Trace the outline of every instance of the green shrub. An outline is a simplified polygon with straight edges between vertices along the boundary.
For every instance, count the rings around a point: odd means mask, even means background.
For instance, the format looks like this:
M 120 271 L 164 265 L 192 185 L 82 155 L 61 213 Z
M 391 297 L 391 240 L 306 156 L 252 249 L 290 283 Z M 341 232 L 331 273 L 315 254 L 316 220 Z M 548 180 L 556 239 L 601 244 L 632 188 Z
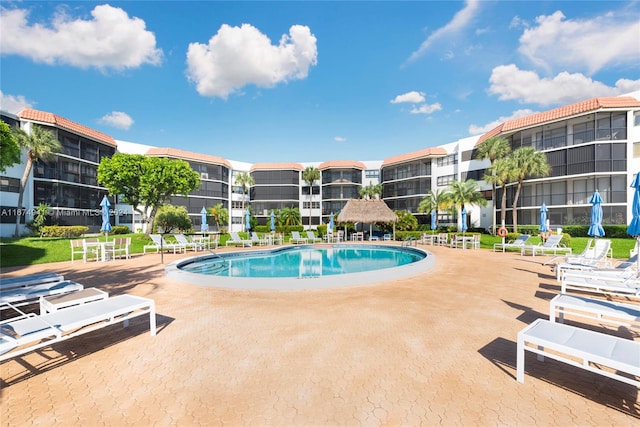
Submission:
M 564 229 L 563 231 L 562 238 L 559 245 L 567 247 L 571 247 L 571 235 L 567 233 L 564 233 Z
M 113 226 L 111 232 L 110 230 L 109 234 L 129 234 L 130 232 L 129 228 L 128 226 L 124 226 L 121 225 L 117 226 Z
M 45 226 L 41 227 L 40 231 L 42 237 L 66 237 L 64 238 L 79 237 L 89 231 L 88 226 L 59 226 L 56 225 L 52 226 Z
M 182 206 L 164 205 L 159 208 L 156 214 L 154 225 L 154 229 L 160 227 L 166 233 L 170 233 L 175 230 L 180 231 L 187 231 L 191 230 L 192 226 L 186 207 Z

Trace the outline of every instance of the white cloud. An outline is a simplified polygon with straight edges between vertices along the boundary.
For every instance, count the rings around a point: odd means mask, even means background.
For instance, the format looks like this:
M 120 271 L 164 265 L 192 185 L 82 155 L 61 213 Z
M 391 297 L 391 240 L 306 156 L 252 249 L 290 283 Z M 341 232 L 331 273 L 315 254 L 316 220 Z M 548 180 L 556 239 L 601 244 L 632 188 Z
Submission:
M 410 111 L 411 114 L 430 114 L 436 111 L 438 111 L 442 110 L 441 104 L 437 103 L 433 104 L 423 104 L 418 106 L 414 106 Z
M 436 41 L 459 32 L 467 27 L 475 16 L 479 8 L 479 0 L 465 0 L 466 4 L 464 8 L 455 14 L 452 20 L 444 26 L 435 31 L 421 44 L 419 48 L 410 55 L 406 62 L 409 63 L 414 61 L 424 54 Z
M 289 34 L 282 35 L 278 45 L 272 45 L 270 39 L 250 24 L 244 24 L 240 27 L 234 27 L 224 24 L 207 44 L 197 43 L 189 43 L 187 55 L 187 77 L 195 83 L 199 94 L 204 96 L 219 97 L 225 99 L 231 94 L 250 84 L 265 88 L 272 87 L 279 83 L 295 79 L 303 79 L 307 77 L 311 66 L 316 65 L 318 55 L 315 37 L 307 26 L 297 25 L 290 26 Z
M 127 130 L 133 125 L 134 121 L 129 115 L 123 112 L 118 111 L 113 111 L 99 119 L 99 123 L 105 124 L 123 130 Z
M 15 114 L 26 108 L 32 108 L 32 102 L 27 101 L 25 97 L 21 95 L 15 96 L 6 94 L 0 91 L 0 109 L 10 113 Z
M 503 116 L 494 121 L 493 121 L 481 126 L 472 124 L 470 125 L 468 130 L 470 135 L 478 135 L 483 134 L 493 129 L 499 125 L 509 120 L 515 119 L 528 116 L 536 113 L 537 112 L 529 109 L 521 109 L 513 112 L 511 116 Z
M 339 142 L 346 142 L 347 140 L 347 138 L 339 136 L 335 136 L 337 137 L 334 137 L 334 141 Z
M 637 13 L 633 14 L 627 11 L 623 14 L 609 13 L 589 19 L 566 19 L 562 12 L 558 11 L 551 15 L 536 17 L 536 26 L 526 29 L 520 38 L 519 52 L 537 66 L 549 72 L 566 69 L 581 70 L 592 75 L 606 66 L 615 65 L 625 65 L 636 66 L 640 57 L 640 20 Z
M 130 18 L 124 10 L 106 4 L 97 6 L 91 11 L 92 19 L 86 20 L 69 16 L 63 8 L 59 8 L 49 26 L 39 23 L 29 24 L 27 20 L 29 11 L 25 9 L 0 9 L 0 23 L 3 54 L 13 54 L 27 57 L 34 61 L 49 64 L 66 64 L 82 68 L 94 67 L 103 71 L 109 69 L 120 70 L 139 67 L 144 64 L 159 65 L 162 60 L 162 51 L 156 48 L 155 34 L 145 29 L 145 22 L 138 18 Z
M 393 104 L 402 103 L 413 103 L 415 104 L 425 102 L 425 92 L 411 91 L 397 96 L 393 100 L 389 101 Z
M 546 106 L 556 104 L 569 104 L 591 98 L 607 96 L 616 96 L 640 89 L 640 80 L 619 79 L 613 88 L 601 82 L 595 81 L 583 74 L 562 72 L 551 78 L 541 78 L 536 72 L 521 70 L 514 64 L 498 66 L 494 68 L 490 77 L 491 86 L 487 92 L 498 96 L 500 100 L 516 100 L 522 103 L 531 103 Z

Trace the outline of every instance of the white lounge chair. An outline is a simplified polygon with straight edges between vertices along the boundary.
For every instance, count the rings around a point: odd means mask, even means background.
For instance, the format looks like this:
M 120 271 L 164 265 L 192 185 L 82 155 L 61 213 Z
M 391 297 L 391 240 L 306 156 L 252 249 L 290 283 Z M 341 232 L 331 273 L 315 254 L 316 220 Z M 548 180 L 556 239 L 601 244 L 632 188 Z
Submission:
M 9 289 L 25 287 L 50 283 L 56 283 L 64 280 L 64 276 L 51 272 L 45 272 L 22 276 L 0 278 L 0 291 L 9 290 Z
M 201 243 L 191 240 L 181 233 L 179 233 L 174 235 L 175 238 L 178 243 L 185 246 L 187 249 L 191 249 L 195 251 L 198 251 L 203 249 L 203 245 Z
M 267 245 L 269 242 L 269 240 L 264 238 L 260 238 L 257 232 L 251 232 L 250 237 L 251 235 L 251 240 L 252 244 L 263 245 Z
M 514 240 L 504 243 L 495 243 L 493 246 L 493 250 L 495 253 L 496 249 L 502 249 L 503 254 L 506 249 L 511 249 L 515 248 L 520 249 L 525 246 L 531 235 L 527 234 L 522 234 Z
M 555 322 L 557 316 L 558 322 L 563 323 L 565 315 L 571 315 L 613 325 L 632 326 L 636 328 L 640 328 L 640 305 L 626 304 L 620 302 L 596 299 L 580 296 L 564 294 L 558 294 L 550 302 L 550 321 Z
M 32 313 L 26 314 L 10 304 L 7 306 L 18 312 L 19 316 L 0 322 L 0 361 L 4 361 L 65 340 L 123 321 L 127 327 L 129 319 L 142 315 L 149 314 L 151 336 L 156 335 L 155 304 L 153 300 L 131 295 L 120 295 L 114 297 L 73 306 L 49 313 L 38 315 Z
M 542 361 L 547 357 L 635 386 L 640 388 L 640 343 L 635 341 L 572 326 L 543 319 L 538 319 L 518 333 L 517 340 L 517 368 L 516 377 L 518 382 L 524 383 L 525 350 L 538 354 L 538 359 Z
M 41 297 L 46 296 L 66 294 L 84 289 L 84 285 L 71 281 L 62 281 L 60 282 L 46 283 L 33 285 L 22 287 L 18 287 L 0 291 L 0 303 L 10 303 L 17 307 L 34 303 Z
M 157 254 L 160 250 L 165 251 L 172 251 L 174 254 L 180 252 L 187 252 L 187 246 L 183 244 L 179 243 L 169 243 L 159 234 L 151 234 L 149 235 L 152 240 L 152 244 L 143 246 L 143 253 L 145 255 L 147 250 L 154 250 Z
M 226 241 L 226 246 L 234 245 L 237 246 L 247 246 L 251 247 L 252 245 L 252 240 L 242 239 L 237 232 L 230 232 L 230 239 Z
M 609 272 L 583 271 L 572 271 L 568 270 L 562 272 L 561 279 L 561 293 L 565 294 L 569 290 L 602 294 L 609 295 L 614 295 L 640 298 L 640 280 L 634 273 L 624 272 L 617 273 Z
M 608 257 L 611 255 L 611 240 L 607 239 L 593 239 L 594 243 L 589 242 L 583 253 L 577 256 L 566 256 L 565 261 L 554 264 L 557 279 L 560 280 L 562 270 L 568 270 L 573 269 L 580 270 L 584 268 L 584 267 L 591 268 L 598 266 L 606 267 L 611 265 Z
M 537 245 L 523 245 L 521 248 L 521 255 L 525 255 L 527 251 L 531 252 L 534 257 L 536 254 L 540 254 L 544 255 L 552 251 L 555 256 L 558 252 L 570 254 L 572 253 L 572 249 L 568 247 L 560 246 L 560 242 L 562 239 L 562 235 L 558 234 L 552 234 L 544 243 Z
M 307 242 L 315 243 L 318 242 L 322 243 L 322 239 L 316 236 L 314 232 L 310 230 L 309 230 L 306 232 L 307 236 Z
M 292 243 L 298 244 L 301 243 L 308 243 L 308 239 L 301 237 L 301 236 L 298 231 L 292 231 L 291 233 L 291 237 L 289 238 L 289 242 Z

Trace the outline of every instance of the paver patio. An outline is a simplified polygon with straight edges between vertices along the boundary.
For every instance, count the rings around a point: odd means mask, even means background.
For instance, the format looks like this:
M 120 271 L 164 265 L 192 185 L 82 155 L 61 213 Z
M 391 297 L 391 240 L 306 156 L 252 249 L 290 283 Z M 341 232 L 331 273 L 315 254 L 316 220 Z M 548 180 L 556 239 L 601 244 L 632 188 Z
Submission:
M 640 401 L 637 388 L 551 360 L 540 363 L 528 352 L 524 385 L 515 381 L 516 333 L 538 317 L 548 317 L 550 300 L 560 289 L 548 266 L 540 265 L 547 257 L 424 246 L 436 256 L 436 266 L 423 274 L 365 286 L 313 291 L 249 291 L 198 287 L 165 279 L 159 255 L 152 254 L 104 263 L 61 263 L 6 269 L 2 273 L 10 276 L 52 270 L 72 280 L 116 294 L 129 293 L 155 299 L 159 334 L 153 338 L 148 332 L 148 318 L 135 319 L 128 329 L 115 325 L 0 364 L 0 426 L 51 425 L 207 425 L 294 426 L 357 425 L 441 425 L 636 426 L 640 424 Z M 181 257 L 164 254 L 165 264 Z M 608 333 L 628 334 L 625 328 Z

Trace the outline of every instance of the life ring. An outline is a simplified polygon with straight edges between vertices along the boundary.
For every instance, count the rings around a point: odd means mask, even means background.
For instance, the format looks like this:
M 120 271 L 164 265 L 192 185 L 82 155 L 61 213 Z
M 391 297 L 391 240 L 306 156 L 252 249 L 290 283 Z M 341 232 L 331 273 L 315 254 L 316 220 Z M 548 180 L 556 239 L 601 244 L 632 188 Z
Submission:
M 508 230 L 504 227 L 500 227 L 497 232 L 498 236 L 502 237 L 506 237 L 508 234 Z

